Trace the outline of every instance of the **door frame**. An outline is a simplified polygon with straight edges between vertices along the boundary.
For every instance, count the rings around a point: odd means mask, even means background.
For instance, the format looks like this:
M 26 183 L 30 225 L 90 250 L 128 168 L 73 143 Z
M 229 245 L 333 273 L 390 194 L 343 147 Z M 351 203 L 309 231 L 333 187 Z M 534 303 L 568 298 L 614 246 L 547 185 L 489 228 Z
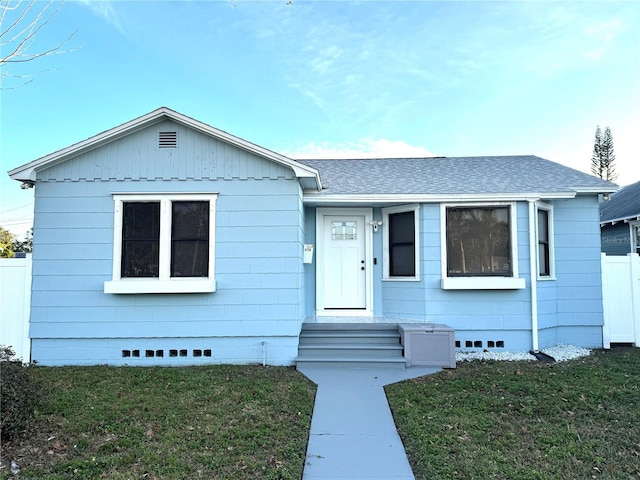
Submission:
M 316 316 L 373 316 L 373 244 L 371 223 L 373 218 L 373 208 L 316 208 L 316 215 Z M 325 245 L 324 238 L 324 219 L 328 216 L 348 216 L 351 215 L 364 216 L 364 232 L 365 280 L 365 309 L 334 309 L 326 310 L 324 306 L 324 284 L 322 280 L 324 273 L 324 249 Z

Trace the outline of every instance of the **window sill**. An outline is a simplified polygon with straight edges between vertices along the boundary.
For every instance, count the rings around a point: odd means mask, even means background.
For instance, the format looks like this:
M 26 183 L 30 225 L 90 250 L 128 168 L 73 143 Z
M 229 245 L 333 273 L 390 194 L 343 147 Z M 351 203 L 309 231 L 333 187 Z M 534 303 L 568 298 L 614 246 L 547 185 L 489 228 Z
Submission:
M 501 277 L 447 277 L 441 279 L 441 288 L 444 290 L 513 290 L 526 288 L 525 278 Z
M 216 283 L 214 279 L 175 279 L 169 280 L 147 279 L 126 279 L 104 282 L 104 293 L 111 294 L 159 294 L 182 293 L 211 293 L 216 291 Z
M 555 276 L 538 276 L 537 279 L 539 281 L 544 281 L 542 282 L 549 281 L 554 281 L 556 280 Z
M 399 282 L 417 282 L 421 281 L 421 277 L 383 277 L 382 281 Z

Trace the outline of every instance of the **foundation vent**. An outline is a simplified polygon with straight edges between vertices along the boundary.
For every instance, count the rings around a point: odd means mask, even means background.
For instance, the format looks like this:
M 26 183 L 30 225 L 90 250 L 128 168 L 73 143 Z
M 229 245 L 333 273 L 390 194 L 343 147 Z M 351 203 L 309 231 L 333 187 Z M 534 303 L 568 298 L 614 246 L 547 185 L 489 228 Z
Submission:
M 165 350 L 159 349 L 157 350 L 147 349 L 143 351 L 144 357 L 149 358 L 159 357 L 161 358 L 165 357 Z M 167 352 L 169 357 L 175 358 L 176 357 L 188 357 L 190 352 L 186 349 L 169 349 Z M 192 357 L 213 357 L 212 349 L 193 349 L 191 353 Z M 122 358 L 141 357 L 141 350 L 135 350 L 123 349 L 121 352 Z

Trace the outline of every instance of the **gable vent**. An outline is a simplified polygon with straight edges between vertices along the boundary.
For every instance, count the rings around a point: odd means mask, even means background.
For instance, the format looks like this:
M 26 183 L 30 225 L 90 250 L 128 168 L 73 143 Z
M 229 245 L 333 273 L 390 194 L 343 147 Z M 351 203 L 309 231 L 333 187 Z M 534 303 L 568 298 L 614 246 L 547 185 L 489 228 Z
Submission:
M 158 148 L 177 148 L 177 131 L 159 131 Z

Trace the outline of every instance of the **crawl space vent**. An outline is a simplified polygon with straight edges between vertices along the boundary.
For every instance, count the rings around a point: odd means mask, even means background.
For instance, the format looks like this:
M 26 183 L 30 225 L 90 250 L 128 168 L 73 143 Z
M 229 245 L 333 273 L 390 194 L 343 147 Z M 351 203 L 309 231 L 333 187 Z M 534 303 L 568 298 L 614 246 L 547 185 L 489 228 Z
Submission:
M 177 148 L 177 131 L 160 131 L 159 134 L 159 139 L 158 148 Z

